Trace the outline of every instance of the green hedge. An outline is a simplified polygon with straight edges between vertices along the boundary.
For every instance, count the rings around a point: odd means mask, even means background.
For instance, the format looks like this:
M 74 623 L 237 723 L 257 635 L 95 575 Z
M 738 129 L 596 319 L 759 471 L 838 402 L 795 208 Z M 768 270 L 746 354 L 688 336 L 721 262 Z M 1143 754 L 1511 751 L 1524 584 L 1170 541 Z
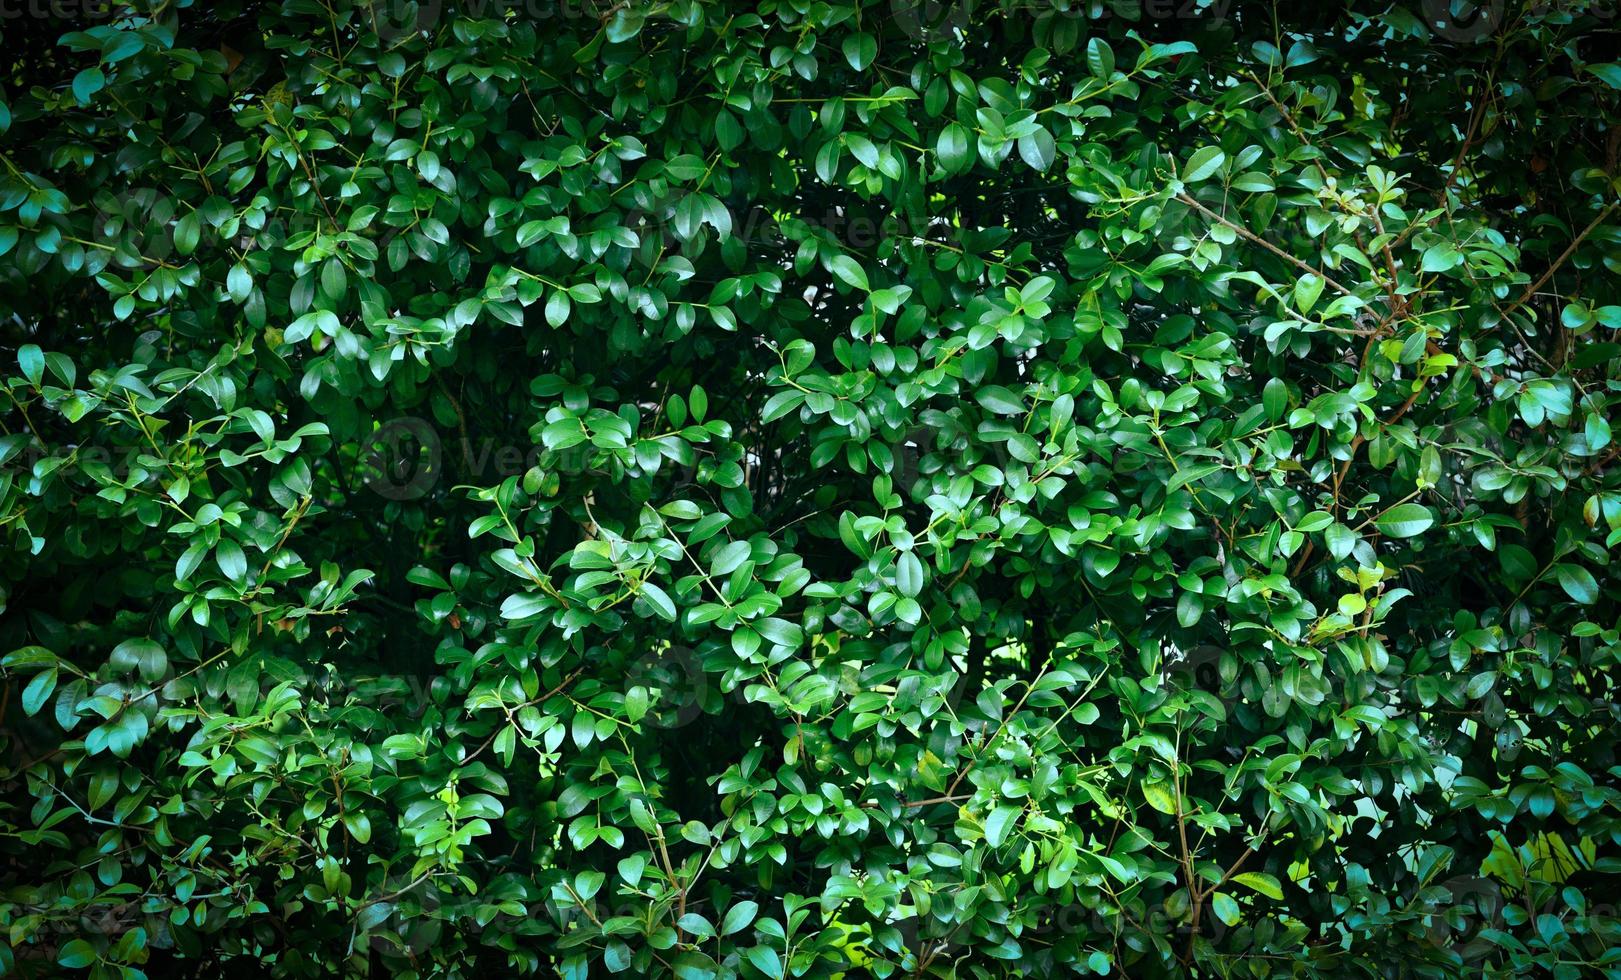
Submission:
M 52 5 L 7 5 L 0 90 L 0 551 L 3 757 L 0 769 L 0 971 L 22 975 L 563 976 L 1619 975 L 1617 734 L 1621 356 L 1620 83 L 1613 3 L 1350 3 L 765 0 L 761 3 L 291 0 Z

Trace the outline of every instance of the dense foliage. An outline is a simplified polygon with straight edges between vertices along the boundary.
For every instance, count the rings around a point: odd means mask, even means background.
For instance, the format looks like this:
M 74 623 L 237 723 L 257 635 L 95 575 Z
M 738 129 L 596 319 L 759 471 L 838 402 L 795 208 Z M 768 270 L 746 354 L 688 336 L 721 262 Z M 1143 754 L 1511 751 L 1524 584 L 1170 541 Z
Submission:
M 1 584 L 0 971 L 25 975 L 649 975 L 773 977 L 1005 975 L 1621 975 L 1618 630 L 1621 452 L 1611 425 L 1621 398 L 1621 74 L 1612 4 L 1100 2 L 421 2 L 8 4 L 0 92 Z

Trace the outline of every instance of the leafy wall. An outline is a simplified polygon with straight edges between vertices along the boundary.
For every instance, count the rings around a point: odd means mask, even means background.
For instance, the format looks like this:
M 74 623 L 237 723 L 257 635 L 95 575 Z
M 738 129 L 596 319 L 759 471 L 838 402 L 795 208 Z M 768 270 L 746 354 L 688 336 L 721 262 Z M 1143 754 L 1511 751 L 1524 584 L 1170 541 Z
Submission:
M 0 558 L 4 760 L 0 767 L 0 969 L 22 975 L 655 975 L 706 976 L 1424 975 L 1621 973 L 1615 917 L 1618 531 L 1618 88 L 1614 4 L 1032 2 L 316 2 L 18 3 L 6 6 L 0 103 Z

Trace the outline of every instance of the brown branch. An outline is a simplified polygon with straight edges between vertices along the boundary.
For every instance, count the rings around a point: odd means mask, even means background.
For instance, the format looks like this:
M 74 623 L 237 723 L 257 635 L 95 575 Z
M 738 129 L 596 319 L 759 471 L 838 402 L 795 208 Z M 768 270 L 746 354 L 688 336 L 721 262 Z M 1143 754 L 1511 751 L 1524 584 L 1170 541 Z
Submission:
M 1464 140 L 1452 163 L 1448 177 L 1440 191 L 1441 204 L 1445 205 L 1446 197 L 1461 171 L 1462 161 L 1473 143 L 1479 123 L 1481 122 L 1488 99 L 1482 97 L 1478 101 L 1469 123 Z M 1492 81 L 1488 78 L 1487 87 L 1489 91 Z
M 1535 294 L 1570 258 L 1583 241 L 1620 205 L 1621 200 L 1610 204 L 1603 209 L 1536 281 L 1529 286 L 1522 295 L 1501 314 L 1505 320 L 1514 312 L 1532 298 Z
M 1616 443 L 1606 454 L 1596 460 L 1588 466 L 1587 471 L 1590 474 L 1594 473 L 1606 465 L 1618 455 L 1621 455 L 1621 443 Z
M 506 718 L 496 729 L 475 751 L 464 758 L 458 765 L 466 766 L 486 750 L 506 727 L 513 722 L 513 714 L 525 707 L 541 703 L 568 687 L 586 669 L 582 665 L 566 677 L 555 687 L 540 696 L 506 710 Z
M 1351 443 L 1349 455 L 1342 463 L 1335 475 L 1331 491 L 1330 513 L 1337 516 L 1343 482 L 1361 447 L 1366 441 L 1359 432 Z M 1398 408 L 1387 420 L 1380 424 L 1381 433 L 1390 426 L 1401 420 L 1417 401 L 1425 386 L 1421 384 Z M 1306 546 L 1289 574 L 1292 579 L 1301 574 L 1314 551 L 1314 543 L 1308 540 Z
M 1287 262 L 1306 272 L 1321 278 L 1324 282 L 1342 295 L 1353 296 L 1354 292 L 1319 269 L 1313 267 L 1269 242 L 1212 210 L 1185 193 L 1176 194 L 1176 199 L 1190 206 L 1233 231 L 1250 242 L 1261 246 Z
M 1174 795 L 1175 817 L 1180 846 L 1182 868 L 1192 906 L 1188 944 L 1183 959 L 1184 965 L 1192 965 L 1196 941 L 1199 935 L 1202 916 L 1203 897 L 1197 886 L 1191 852 L 1188 845 L 1181 783 L 1180 732 L 1179 735 L 1171 782 Z
M 1317 151 L 1321 156 L 1321 152 L 1299 126 L 1291 113 L 1274 95 L 1267 84 L 1263 83 L 1259 77 L 1252 73 L 1245 72 L 1280 115 L 1302 144 Z M 1320 159 L 1314 158 L 1312 162 L 1326 183 L 1330 178 Z

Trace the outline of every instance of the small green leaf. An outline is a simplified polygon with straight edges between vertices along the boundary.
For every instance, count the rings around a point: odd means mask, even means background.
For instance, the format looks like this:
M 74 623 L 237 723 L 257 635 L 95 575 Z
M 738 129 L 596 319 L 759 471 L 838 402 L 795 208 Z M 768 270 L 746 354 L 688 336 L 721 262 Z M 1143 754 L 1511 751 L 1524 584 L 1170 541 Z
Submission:
M 97 961 L 98 957 L 94 948 L 86 941 L 82 939 L 73 939 L 64 944 L 57 953 L 57 964 L 69 968 L 81 968 L 86 967 Z
M 643 582 L 640 588 L 640 593 L 657 615 L 668 622 L 674 622 L 677 617 L 677 609 L 669 595 L 659 586 L 651 582 Z
M 721 923 L 720 934 L 725 936 L 734 934 L 749 926 L 755 919 L 759 910 L 758 904 L 752 901 L 744 901 L 738 903 L 728 910 Z
M 1621 64 L 1611 63 L 1588 64 L 1585 69 L 1603 81 L 1611 88 L 1621 90 Z
M 1245 885 L 1259 893 L 1275 900 L 1283 900 L 1283 893 L 1277 878 L 1269 874 L 1257 872 L 1245 872 L 1234 875 L 1231 880 L 1240 884 Z
M 975 399 L 985 408 L 999 415 L 1023 415 L 1026 408 L 1019 396 L 1007 388 L 993 385 L 980 388 L 975 391 Z
M 1223 151 L 1217 147 L 1203 147 L 1192 154 L 1185 167 L 1182 176 L 1183 183 L 1196 183 L 1213 175 L 1222 165 L 1226 159 Z
M 72 88 L 75 97 L 80 104 L 88 104 L 93 96 L 104 88 L 106 83 L 105 75 L 100 67 L 91 67 L 78 72 L 73 81 Z
M 1315 305 L 1323 291 L 1325 283 L 1323 278 L 1310 272 L 1300 277 L 1294 288 L 1294 300 L 1297 307 L 1302 313 L 1309 313 Z
M 1037 128 L 1034 132 L 1020 137 L 1017 142 L 1018 150 L 1022 159 L 1036 171 L 1044 172 L 1051 167 L 1056 157 L 1056 146 L 1053 136 L 1044 128 Z
M 1596 603 L 1599 597 L 1599 586 L 1593 575 L 1583 567 L 1570 564 L 1558 564 L 1553 569 L 1557 581 L 1568 595 L 1579 604 L 1589 605 Z
M 941 162 L 948 171 L 960 173 L 973 161 L 970 151 L 970 135 L 968 130 L 960 124 L 953 122 L 942 129 L 936 143 L 936 152 Z
M 993 809 L 985 822 L 985 832 L 987 843 L 994 848 L 999 848 L 1006 840 L 1015 822 L 1022 812 L 1018 806 L 998 806 Z
M 1095 79 L 1104 82 L 1109 82 L 1115 68 L 1115 56 L 1108 42 L 1101 37 L 1095 36 L 1088 41 L 1086 56 L 1088 69 Z
M 1428 273 L 1436 273 L 1450 270 L 1463 263 L 1463 256 L 1451 242 L 1441 242 L 1427 248 L 1423 254 L 1421 262 L 1421 271 Z
M 745 956 L 749 963 L 773 980 L 780 980 L 783 976 L 783 970 L 781 960 L 776 950 L 766 946 L 756 946 L 747 950 Z
M 34 716 L 46 702 L 55 689 L 59 672 L 53 668 L 35 675 L 25 687 L 22 694 L 22 706 L 26 715 Z
M 1422 533 L 1434 524 L 1434 517 L 1425 506 L 1414 503 L 1408 503 L 1395 506 L 1380 514 L 1374 522 L 1379 531 L 1388 537 L 1397 538 L 1411 537 Z
M 31 384 L 38 386 L 42 380 L 45 360 L 42 352 L 39 346 L 34 344 L 26 344 L 19 347 L 17 356 L 20 369 Z
M 843 43 L 842 49 L 846 59 L 850 66 L 857 71 L 862 71 L 873 62 L 877 52 L 877 41 L 872 35 L 864 33 L 847 36 Z
M 235 541 L 223 538 L 215 548 L 216 560 L 222 572 L 233 582 L 242 582 L 246 580 L 247 560 L 242 548 Z
M 1175 797 L 1168 783 L 1163 781 L 1143 781 L 1141 785 L 1141 790 L 1146 801 L 1155 809 L 1165 814 L 1172 815 L 1176 813 Z
M 1268 420 L 1275 422 L 1282 419 L 1288 407 L 1289 398 L 1287 385 L 1282 379 L 1274 377 L 1268 380 L 1264 387 L 1263 394 L 1263 407 Z
M 845 255 L 834 255 L 829 260 L 829 265 L 833 273 L 841 280 L 852 287 L 865 291 L 869 289 L 869 281 L 865 271 L 853 258 Z

